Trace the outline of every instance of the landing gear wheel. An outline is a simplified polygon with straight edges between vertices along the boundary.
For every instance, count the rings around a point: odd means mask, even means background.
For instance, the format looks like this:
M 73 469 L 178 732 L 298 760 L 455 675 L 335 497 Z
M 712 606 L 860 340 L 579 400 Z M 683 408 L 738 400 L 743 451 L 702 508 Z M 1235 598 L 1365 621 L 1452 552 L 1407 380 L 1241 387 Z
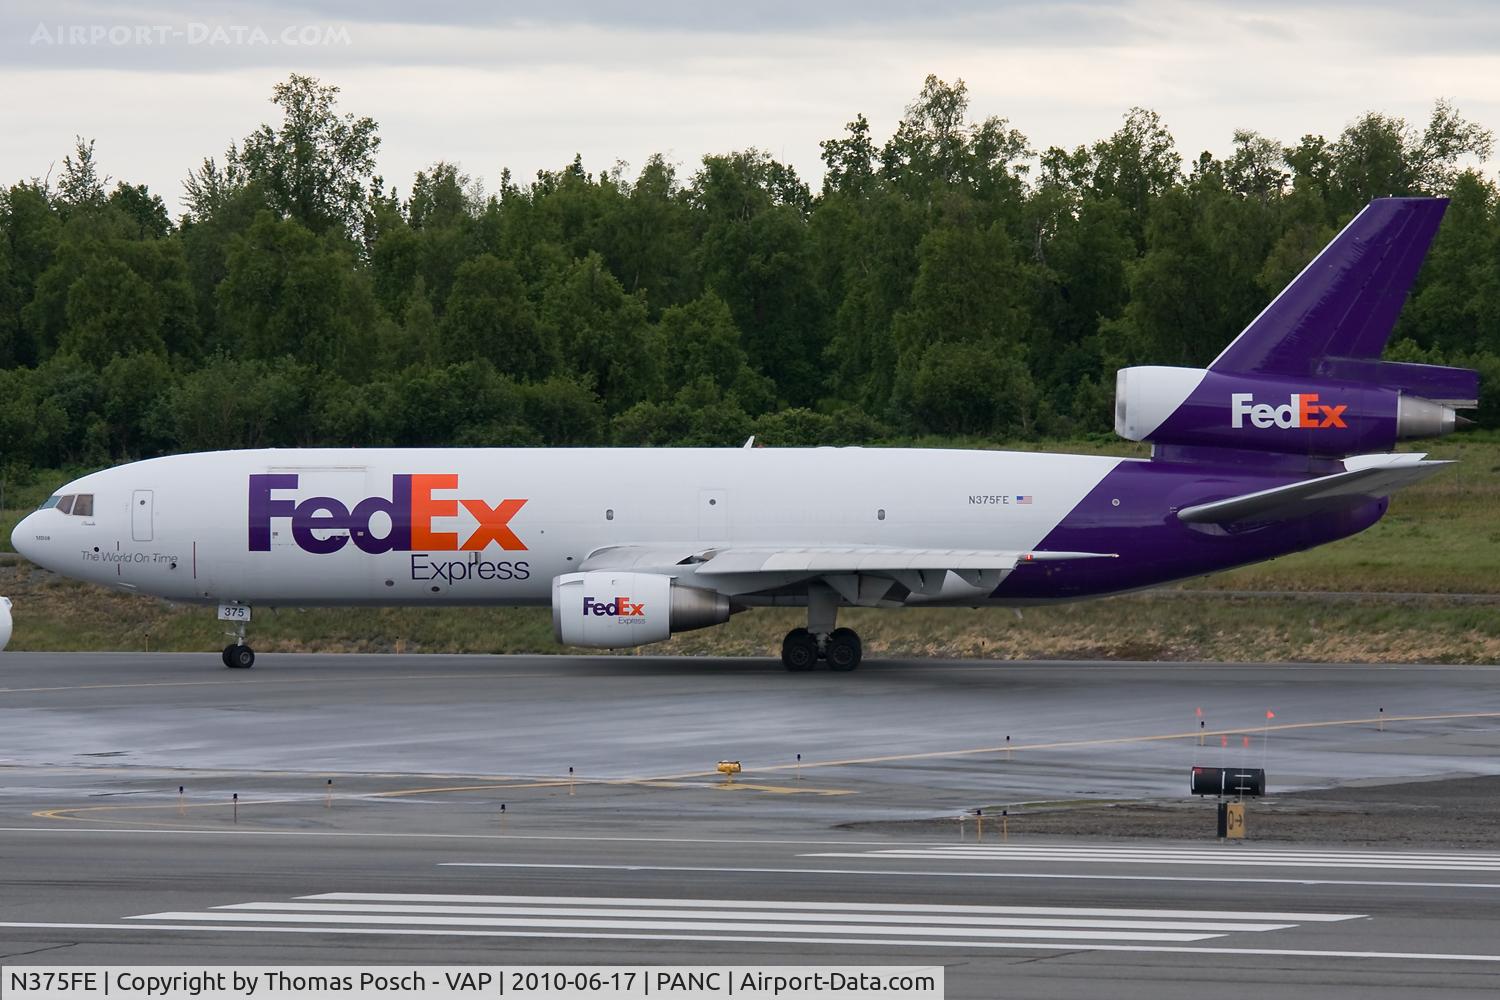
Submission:
M 831 669 L 837 671 L 853 671 L 859 664 L 862 657 L 862 647 L 858 635 L 850 628 L 837 628 L 830 634 L 824 649 L 824 653 Z
M 784 640 L 782 648 L 782 659 L 784 667 L 789 671 L 802 672 L 814 670 L 819 656 L 818 644 L 815 637 L 806 629 L 798 628 L 788 633 Z
M 223 660 L 226 666 L 235 669 L 247 669 L 253 666 L 255 658 L 254 652 L 249 646 L 241 644 L 233 644 L 225 648 L 223 652 Z

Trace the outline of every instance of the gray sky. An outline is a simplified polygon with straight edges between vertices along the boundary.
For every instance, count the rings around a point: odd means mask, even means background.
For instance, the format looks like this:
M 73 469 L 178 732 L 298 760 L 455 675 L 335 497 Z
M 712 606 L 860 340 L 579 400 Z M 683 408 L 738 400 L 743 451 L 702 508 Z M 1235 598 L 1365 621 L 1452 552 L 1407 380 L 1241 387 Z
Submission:
M 1309 131 L 1332 137 L 1363 110 L 1381 110 L 1423 124 L 1435 98 L 1450 97 L 1465 116 L 1500 130 L 1500 6 L 1483 0 L 1439 0 L 1423 3 L 1266 0 L 1256 4 L 1162 0 L 1062 3 L 960 0 L 922 4 L 886 1 L 622 4 L 608 0 L 572 0 L 567 4 L 359 2 L 187 4 L 174 0 L 127 6 L 81 0 L 9 0 L 0 15 L 0 182 L 55 172 L 76 133 L 95 138 L 102 168 L 114 178 L 147 183 L 176 211 L 186 170 L 277 115 L 268 98 L 273 85 L 294 70 L 342 87 L 341 108 L 380 122 L 382 174 L 404 194 L 414 172 L 437 159 L 455 160 L 492 190 L 503 166 L 522 181 L 582 154 L 590 171 L 624 160 L 633 169 L 658 150 L 690 174 L 701 154 L 755 146 L 795 165 L 815 188 L 821 175 L 818 144 L 862 111 L 883 141 L 929 73 L 969 84 L 972 118 L 1002 115 L 1039 147 L 1087 143 L 1110 134 L 1135 103 L 1161 112 L 1186 160 L 1205 149 L 1225 153 L 1235 128 L 1251 128 L 1290 143 Z

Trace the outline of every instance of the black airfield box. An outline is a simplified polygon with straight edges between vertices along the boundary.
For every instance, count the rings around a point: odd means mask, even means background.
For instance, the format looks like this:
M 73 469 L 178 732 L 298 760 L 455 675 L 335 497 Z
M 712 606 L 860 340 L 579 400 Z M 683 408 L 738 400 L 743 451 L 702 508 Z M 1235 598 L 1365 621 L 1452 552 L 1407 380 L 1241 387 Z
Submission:
M 1257 797 L 1265 795 L 1265 770 L 1257 768 L 1226 768 L 1193 766 L 1190 773 L 1190 794 L 1202 796 L 1206 795 L 1244 797 Z

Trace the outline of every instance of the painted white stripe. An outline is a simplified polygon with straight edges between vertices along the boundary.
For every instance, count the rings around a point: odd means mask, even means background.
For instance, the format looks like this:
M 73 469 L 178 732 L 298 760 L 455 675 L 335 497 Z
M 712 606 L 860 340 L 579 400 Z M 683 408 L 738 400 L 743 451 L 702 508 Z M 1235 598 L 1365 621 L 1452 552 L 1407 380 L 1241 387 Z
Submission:
M 1110 856 L 1050 855 L 1030 855 L 1009 857 L 990 855 L 937 855 L 918 853 L 903 853 L 883 856 L 893 860 L 949 860 L 1018 863 L 1060 862 L 1099 864 L 1097 863 L 1203 866 L 1224 864 L 1242 867 L 1355 869 L 1417 871 L 1447 871 L 1489 873 L 1500 871 L 1500 866 L 1445 864 L 1421 864 L 1377 862 L 1282 861 L 1247 859 L 1228 855 L 1215 859 L 1179 858 L 1141 858 Z M 850 857 L 856 855 L 842 854 L 824 854 L 815 857 Z
M 657 907 L 730 908 L 764 910 L 796 910 L 834 912 L 972 914 L 1086 917 L 1239 920 L 1278 922 L 1336 922 L 1362 918 L 1365 914 L 1240 911 L 1173 909 L 993 906 L 989 905 L 865 903 L 861 902 L 738 900 L 705 899 L 456 894 L 334 892 L 297 897 L 301 900 L 361 902 L 399 902 L 417 904 L 574 904 L 584 906 L 621 904 L 636 907 Z
M 1226 857 L 1270 863 L 1295 862 L 1338 864 L 1370 864 L 1423 866 L 1432 865 L 1451 865 L 1495 868 L 1500 866 L 1500 859 L 1489 860 L 1483 857 L 1468 858 L 1460 856 L 1429 857 L 1367 854 L 1312 854 L 1301 852 L 1258 852 L 1237 850 L 1231 846 L 1215 851 L 1149 851 L 1096 849 L 1092 850 L 1036 848 L 1021 849 L 992 849 L 982 845 L 938 849 L 899 848 L 876 852 L 861 852 L 873 856 L 986 857 L 1004 858 L 1033 856 L 1056 857 L 1114 857 L 1133 860 L 1182 859 L 1214 860 Z
M 1500 866 L 1476 865 L 1367 862 L 1255 860 L 1228 855 L 1212 858 L 1180 857 L 1139 857 L 1115 855 L 1043 854 L 1039 853 L 1019 855 L 967 854 L 909 851 L 873 853 L 854 853 L 834 852 L 799 855 L 804 857 L 915 860 L 1007 861 L 1015 863 L 1059 862 L 1099 864 L 1151 864 L 1193 866 L 1255 867 L 1388 870 L 1500 872 Z
M 0 833 L 26 833 L 103 835 L 110 836 L 135 835 L 203 837 L 251 837 L 337 839 L 494 841 L 586 842 L 596 846 L 601 843 L 632 843 L 703 844 L 733 846 L 757 845 L 846 846 L 888 846 L 889 840 L 783 839 L 777 838 L 709 838 L 646 836 L 573 835 L 559 834 L 401 832 L 317 830 L 170 828 L 93 827 L 77 826 L 29 826 L 25 827 L 0 827 Z M 643 777 L 612 779 L 621 783 L 657 781 L 661 779 Z M 1465 671 L 1479 671 L 1486 667 L 1464 667 Z M 535 776 L 539 779 L 556 780 L 556 776 Z M 912 846 L 923 846 L 931 842 L 920 842 Z
M 135 835 L 205 837 L 352 839 L 399 840 L 507 841 L 584 842 L 597 846 L 602 843 L 681 843 L 732 846 L 761 846 L 772 845 L 889 847 L 891 840 L 859 840 L 768 838 L 700 838 L 686 837 L 495 833 L 454 833 L 311 830 L 99 827 L 39 826 L 0 827 L 0 833 L 43 833 L 49 835 L 75 834 L 113 836 Z M 1465 672 L 1486 671 L 1500 672 L 1500 666 L 1470 666 L 1462 668 Z M 907 843 L 911 848 L 930 848 L 940 846 L 931 840 Z M 614 779 L 622 782 L 659 780 L 645 777 Z M 1368 673 L 1372 667 L 1349 667 L 1348 672 Z M 1420 671 L 1427 668 L 1421 665 L 1409 665 L 1400 669 Z M 1317 663 L 1319 671 L 1343 669 Z M 1099 664 L 1101 670 L 1117 669 L 1117 664 Z M 1446 672 L 1455 668 L 1432 667 L 1433 672 Z M 1069 668 L 1088 669 L 1087 664 L 1071 664 Z M 992 666 L 979 666 L 976 671 L 992 670 Z M 932 665 L 931 669 L 957 669 Z M 1192 664 L 1182 665 L 1184 670 L 1193 669 Z
M 576 937 L 590 937 L 589 930 L 635 930 L 767 932 L 767 923 L 725 921 L 699 922 L 669 920 L 653 921 L 635 920 L 417 916 L 330 914 L 287 914 L 171 911 L 126 918 L 132 920 L 183 921 L 240 921 L 264 923 L 334 923 L 346 925 L 574 928 Z M 829 933 L 921 937 L 1115 941 L 1191 942 L 1224 936 L 1210 933 L 1015 929 L 950 928 L 787 923 L 774 926 L 775 931 L 788 934 Z
M 862 876 L 881 878 L 913 877 L 918 878 L 963 878 L 1046 881 L 1107 881 L 1344 887 L 1465 889 L 1500 890 L 1500 882 L 1480 882 L 1328 879 L 1324 878 L 1274 878 L 1145 874 L 1121 874 L 991 871 L 919 870 L 872 868 L 800 868 L 695 866 L 670 866 L 635 864 L 613 865 L 569 863 L 501 862 L 440 862 L 437 867 L 470 868 L 587 870 L 634 872 L 650 871 L 671 872 Z M 850 857 L 869 858 L 869 854 Z
M 690 935 L 618 933 L 600 932 L 586 935 L 591 939 L 788 944 L 875 945 L 885 948 L 900 946 L 1033 951 L 1081 951 L 1331 958 L 1500 963 L 1500 955 L 1439 953 L 1279 949 L 1266 949 L 1176 945 L 1124 945 L 1059 942 L 952 941 L 817 937 L 810 936 L 794 938 L 745 935 Z M 199 924 L 131 924 L 28 922 L 0 922 L 0 928 L 42 929 L 47 930 L 168 931 L 199 933 L 243 933 L 503 938 L 573 939 L 580 935 L 547 931 L 477 930 L 411 928 L 365 928 L 309 926 L 210 926 Z
M 997 927 L 1062 927 L 1103 929 L 1176 930 L 1200 932 L 1229 931 L 1261 932 L 1294 928 L 1295 923 L 1080 918 L 1039 916 L 1033 917 L 955 916 L 904 913 L 894 914 L 813 913 L 794 911 L 660 909 L 636 909 L 624 907 L 468 906 L 377 904 L 367 903 L 250 902 L 212 907 L 216 911 L 322 912 L 329 913 L 402 913 L 444 915 L 493 915 L 728 920 L 753 920 L 768 923 L 767 930 L 775 930 L 775 922 L 790 919 L 805 922 L 830 922 L 882 924 Z
M 1297 862 L 1345 864 L 1460 865 L 1498 867 L 1500 863 L 1476 859 L 1448 858 L 1425 859 L 1361 855 L 1341 856 L 1308 856 L 1288 854 L 1259 854 L 1237 851 L 1230 847 L 1214 852 L 1138 852 L 1097 850 L 1087 851 L 1034 849 L 1022 851 L 993 850 L 971 847 L 940 850 L 928 849 L 897 849 L 875 852 L 860 852 L 872 856 L 921 855 L 931 857 L 959 856 L 968 857 L 1113 857 L 1137 860 L 1213 860 L 1228 857 L 1272 863 Z
M 936 852 L 973 852 L 1002 854 L 1025 853 L 1096 853 L 1215 857 L 1231 849 L 1237 856 L 1278 858 L 1371 860 L 1500 863 L 1500 855 L 1461 853 L 1386 852 L 1337 850 L 1260 849 L 1229 845 L 1212 848 L 1174 848 L 1119 846 L 1102 846 L 961 844 L 957 845 L 933 845 L 925 849 L 904 845 L 875 853 L 891 853 L 900 851 L 929 850 Z

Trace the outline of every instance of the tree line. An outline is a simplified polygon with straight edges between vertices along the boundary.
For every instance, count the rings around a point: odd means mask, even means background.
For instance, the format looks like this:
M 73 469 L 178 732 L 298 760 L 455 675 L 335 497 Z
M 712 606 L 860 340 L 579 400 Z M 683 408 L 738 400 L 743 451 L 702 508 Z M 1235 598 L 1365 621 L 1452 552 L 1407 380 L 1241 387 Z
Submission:
M 1112 135 L 1086 146 L 1038 150 L 1003 118 L 970 119 L 966 86 L 928 77 L 891 136 L 878 142 L 862 114 L 821 146 L 824 174 L 817 191 L 790 166 L 756 149 L 706 156 L 689 175 L 660 156 L 591 173 L 579 159 L 522 184 L 503 171 L 493 191 L 457 164 L 438 160 L 400 192 L 377 175 L 378 123 L 340 110 L 337 88 L 294 74 L 272 92 L 280 117 L 188 171 L 177 219 L 159 194 L 107 176 L 91 142 L 80 138 L 56 174 L 19 181 L 0 193 L 0 459 L 9 469 L 109 462 L 175 451 L 279 445 L 736 445 L 752 432 L 766 444 L 864 443 L 934 437 L 1016 439 L 1108 433 L 1115 369 L 1134 363 L 1204 365 L 1372 196 L 1443 193 L 1453 201 L 1388 353 L 1394 358 L 1479 367 L 1486 375 L 1480 422 L 1500 425 L 1500 191 L 1471 165 L 1489 157 L 1493 135 L 1439 100 L 1423 127 L 1374 111 L 1359 116 L 1335 140 L 1309 134 L 1291 146 L 1252 131 L 1234 131 L 1231 154 L 1185 160 L 1156 112 L 1132 108 Z

